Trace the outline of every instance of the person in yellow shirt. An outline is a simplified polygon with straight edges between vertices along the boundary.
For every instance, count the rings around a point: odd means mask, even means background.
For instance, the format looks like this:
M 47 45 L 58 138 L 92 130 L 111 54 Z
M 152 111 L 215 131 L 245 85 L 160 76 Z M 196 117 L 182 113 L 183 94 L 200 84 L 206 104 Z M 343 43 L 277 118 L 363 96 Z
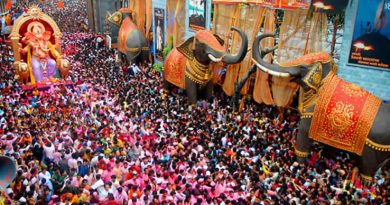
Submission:
M 33 143 L 32 142 L 32 136 L 26 133 L 24 133 L 21 138 L 20 140 L 20 144 L 21 142 L 22 144 L 27 142 L 29 144 Z

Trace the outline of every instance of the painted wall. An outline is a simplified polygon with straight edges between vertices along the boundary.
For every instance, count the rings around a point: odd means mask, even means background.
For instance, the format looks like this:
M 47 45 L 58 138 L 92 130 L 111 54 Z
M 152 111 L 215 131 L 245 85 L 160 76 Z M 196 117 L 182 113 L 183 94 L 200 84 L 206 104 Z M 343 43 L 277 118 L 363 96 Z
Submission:
M 167 19 L 168 13 L 167 15 L 166 1 L 168 0 L 153 0 L 153 11 L 154 13 L 154 8 L 159 8 L 164 9 L 165 13 L 165 26 L 164 30 L 166 34 L 167 25 L 168 25 Z M 192 30 L 189 26 L 189 14 L 188 10 L 189 0 L 185 0 L 186 2 L 186 9 L 187 9 L 185 21 L 186 29 L 187 27 L 185 37 L 186 39 L 192 37 L 195 33 L 197 31 Z M 212 5 L 211 7 L 212 0 L 207 0 L 206 19 L 206 29 L 210 29 L 211 17 L 211 11 Z M 163 63 L 155 58 L 155 56 L 154 55 L 155 63 Z M 155 25 L 155 19 L 153 15 L 153 24 L 152 28 L 155 28 L 154 23 Z M 153 45 L 154 54 L 155 53 L 155 49 Z M 169 36 L 165 36 L 166 38 Z
M 339 69 L 338 73 L 340 77 L 348 81 L 359 85 L 365 89 L 369 91 L 375 95 L 386 101 L 390 101 L 390 70 L 386 70 L 369 68 L 360 67 L 349 65 L 347 65 L 350 47 L 354 30 L 355 18 L 357 12 L 358 4 L 358 0 L 349 0 L 351 1 L 346 9 L 344 29 L 344 33 L 339 64 Z

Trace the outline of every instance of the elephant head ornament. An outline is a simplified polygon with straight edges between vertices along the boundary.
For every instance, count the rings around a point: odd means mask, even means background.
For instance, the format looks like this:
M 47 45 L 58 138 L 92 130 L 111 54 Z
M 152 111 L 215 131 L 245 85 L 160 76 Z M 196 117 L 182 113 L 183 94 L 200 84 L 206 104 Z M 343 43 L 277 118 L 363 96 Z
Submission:
M 120 9 L 122 10 L 117 11 L 112 14 L 108 13 L 107 20 L 114 25 L 119 27 L 118 38 L 118 49 L 121 53 L 126 55 L 128 61 L 137 63 L 140 62 L 148 61 L 149 57 L 149 46 L 145 36 L 139 29 L 132 19 L 130 11 L 124 9 Z
M 347 82 L 337 77 L 337 67 L 333 62 L 332 57 L 328 54 L 324 52 L 307 54 L 297 59 L 279 65 L 265 62 L 263 59 L 265 51 L 260 47 L 260 41 L 265 38 L 274 37 L 274 34 L 264 34 L 257 37 L 254 42 L 252 52 L 253 61 L 256 67 L 263 71 L 273 76 L 288 78 L 300 85 L 299 100 L 298 109 L 301 115 L 301 121 L 296 142 L 296 148 L 295 152 L 300 162 L 304 162 L 304 160 L 309 154 L 311 142 L 314 140 L 336 148 L 342 150 L 354 153 L 359 156 L 359 166 L 361 174 L 366 179 L 370 179 L 375 173 L 390 157 L 390 127 L 386 124 L 390 119 L 390 107 L 383 104 L 381 100 L 358 86 Z
M 245 57 L 248 47 L 248 42 L 246 34 L 242 31 L 233 27 L 231 29 L 237 32 L 241 39 L 241 45 L 236 54 L 232 54 L 226 51 L 223 45 L 224 43 L 220 37 L 207 30 L 201 30 L 196 33 L 195 36 L 188 39 L 182 44 L 170 52 L 164 63 L 164 75 L 166 92 L 169 88 L 169 83 L 171 83 L 186 90 L 189 102 L 195 104 L 198 98 L 198 91 L 204 91 L 207 99 L 211 99 L 212 95 L 213 85 L 211 81 L 214 72 L 212 65 L 215 63 L 222 62 L 226 64 L 235 64 L 241 62 Z
M 59 69 L 62 79 L 67 79 L 69 76 L 69 72 L 71 65 L 70 67 L 70 62 L 66 59 L 60 59 L 60 62 Z
M 19 62 L 18 66 L 16 67 L 18 68 L 17 71 L 19 78 L 20 81 L 25 84 L 28 82 L 29 78 L 29 73 L 30 75 L 27 63 L 23 62 Z

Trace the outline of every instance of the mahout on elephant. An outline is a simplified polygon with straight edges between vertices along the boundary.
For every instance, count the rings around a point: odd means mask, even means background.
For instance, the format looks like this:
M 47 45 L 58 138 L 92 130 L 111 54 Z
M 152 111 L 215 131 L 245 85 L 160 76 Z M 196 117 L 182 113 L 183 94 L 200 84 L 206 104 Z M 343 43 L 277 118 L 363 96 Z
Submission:
M 231 30 L 236 31 L 239 35 L 241 39 L 241 45 L 236 54 L 230 54 L 224 47 L 224 41 L 217 35 L 207 30 L 200 30 L 192 37 L 188 39 L 182 44 L 171 51 L 166 58 L 164 64 L 164 96 L 168 93 L 172 84 L 186 90 L 189 102 L 194 105 L 200 96 L 200 93 L 204 93 L 206 99 L 211 99 L 213 94 L 213 84 L 212 80 L 214 73 L 214 65 L 217 63 L 222 62 L 226 64 L 235 64 L 240 62 L 245 58 L 248 47 L 248 40 L 246 34 L 238 28 L 232 27 Z
M 118 45 L 119 56 L 121 60 L 124 54 L 128 62 L 129 63 L 137 63 L 135 64 L 143 63 L 149 60 L 149 45 L 145 36 L 139 28 L 134 22 L 130 10 L 123 8 L 111 14 L 108 11 L 108 21 L 113 24 L 120 27 L 118 35 L 118 41 L 117 45 Z
M 309 154 L 311 145 L 313 141 L 319 142 L 341 150 L 356 154 L 359 160 L 358 164 L 360 173 L 363 178 L 370 181 L 379 168 L 383 167 L 390 160 L 390 127 L 388 123 L 390 119 L 390 107 L 386 105 L 378 98 L 356 85 L 345 81 L 337 76 L 337 67 L 334 63 L 332 58 L 327 52 L 311 53 L 303 56 L 297 59 L 279 65 L 265 62 L 263 59 L 264 55 L 274 49 L 261 50 L 260 41 L 269 37 L 275 37 L 275 34 L 264 34 L 257 37 L 253 44 L 252 55 L 254 64 L 246 75 L 253 73 L 256 68 L 273 76 L 287 78 L 300 85 L 299 96 L 298 109 L 301 115 L 301 119 L 295 147 L 295 152 L 300 163 L 304 163 L 306 158 Z M 245 81 L 237 83 L 235 94 L 238 95 Z M 236 95 L 234 99 L 239 99 Z

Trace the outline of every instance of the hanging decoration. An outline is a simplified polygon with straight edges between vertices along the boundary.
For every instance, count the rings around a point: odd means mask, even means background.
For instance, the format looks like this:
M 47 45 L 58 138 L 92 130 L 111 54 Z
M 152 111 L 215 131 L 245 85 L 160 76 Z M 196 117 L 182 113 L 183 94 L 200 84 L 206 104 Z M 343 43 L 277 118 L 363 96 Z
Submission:
M 274 0 L 272 1 L 266 1 L 261 3 L 262 5 L 267 6 L 273 9 L 308 9 L 310 5 L 305 2 L 306 1 L 300 0 Z
M 64 4 L 62 0 L 59 0 L 58 4 L 58 8 L 62 9 L 64 6 Z
M 214 5 L 215 4 L 238 4 L 240 8 L 241 7 L 244 7 L 249 5 L 250 4 L 257 4 L 263 7 L 269 8 L 272 9 L 280 9 L 284 10 L 293 9 L 308 9 L 311 5 L 304 0 L 213 0 Z
M 326 15 L 315 12 L 312 17 L 308 22 L 308 13 L 311 4 L 306 0 L 213 0 L 214 8 L 214 15 L 213 24 L 215 33 L 221 35 L 227 43 L 226 46 L 231 46 L 234 53 L 234 36 L 232 37 L 227 29 L 231 26 L 235 26 L 245 30 L 248 34 L 249 43 L 257 34 L 263 24 L 263 32 L 267 32 L 274 33 L 276 28 L 275 16 L 274 12 L 278 10 L 284 10 L 283 21 L 280 29 L 277 60 L 280 62 L 287 62 L 307 53 L 315 52 L 324 50 L 324 46 L 326 41 L 326 28 L 327 22 Z M 290 82 L 290 79 L 287 80 L 276 77 L 271 77 L 266 74 L 257 71 L 253 91 L 253 98 L 256 102 L 285 107 L 291 103 L 294 95 L 298 89 L 298 85 Z M 232 95 L 235 83 L 244 76 L 250 64 L 243 61 L 242 63 L 228 66 L 225 76 L 223 86 L 224 92 L 228 95 Z M 245 95 L 252 92 L 248 82 L 241 88 L 241 94 Z M 254 16 L 257 18 L 247 18 L 241 19 L 240 13 L 244 13 L 247 16 Z M 259 5 L 256 15 L 248 14 Z M 262 45 L 269 48 L 273 46 L 274 42 L 270 41 L 268 45 Z M 272 61 L 270 55 L 268 60 Z M 250 50 L 247 57 L 250 57 Z

